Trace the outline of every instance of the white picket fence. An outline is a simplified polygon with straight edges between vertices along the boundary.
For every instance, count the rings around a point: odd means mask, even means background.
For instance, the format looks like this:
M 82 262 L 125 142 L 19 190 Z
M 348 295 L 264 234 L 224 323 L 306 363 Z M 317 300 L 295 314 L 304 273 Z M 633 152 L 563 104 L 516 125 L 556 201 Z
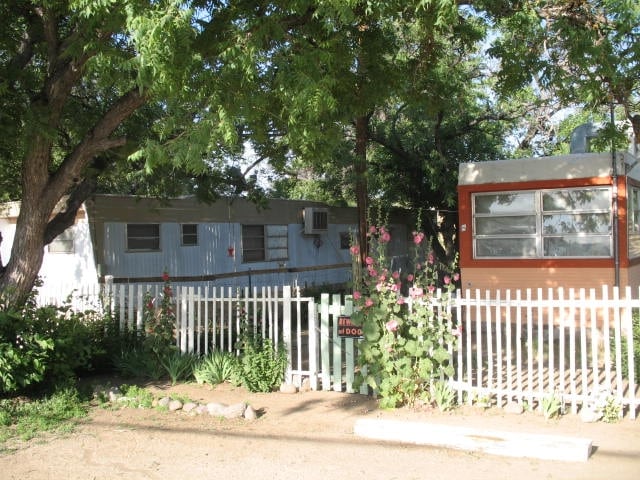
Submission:
M 448 306 L 456 325 L 462 323 L 462 335 L 451 353 L 456 372 L 450 383 L 456 392 L 459 403 L 490 400 L 493 405 L 503 406 L 510 402 L 526 403 L 533 408 L 541 408 L 543 398 L 555 395 L 574 413 L 598 392 L 609 391 L 630 417 L 635 419 L 640 402 L 635 376 L 632 321 L 640 313 L 640 292 L 605 288 L 601 290 L 491 291 L 458 291 Z M 357 360 L 358 339 L 338 336 L 338 318 L 353 312 L 350 297 L 322 294 L 319 304 L 289 288 L 232 289 L 176 286 L 174 290 L 177 316 L 176 341 L 181 351 L 205 354 L 212 350 L 233 351 L 243 317 L 266 338 L 282 341 L 290 359 L 285 379 L 298 385 L 307 378 L 312 389 L 354 392 L 354 382 L 359 368 Z M 163 285 L 116 284 L 99 291 L 78 290 L 72 299 L 73 303 L 84 308 L 108 303 L 119 320 L 121 328 L 142 328 L 144 295 L 147 291 L 157 296 Z M 359 393 L 370 393 L 364 385 Z

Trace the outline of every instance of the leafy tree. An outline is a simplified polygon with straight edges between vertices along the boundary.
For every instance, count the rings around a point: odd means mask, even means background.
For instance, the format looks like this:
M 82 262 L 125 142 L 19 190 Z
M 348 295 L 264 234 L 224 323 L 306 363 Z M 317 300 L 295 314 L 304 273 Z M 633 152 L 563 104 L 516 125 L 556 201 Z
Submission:
M 142 0 L 104 1 L 71 0 L 32 1 L 14 0 L 0 4 L 4 21 L 0 29 L 0 100 L 2 107 L 0 122 L 4 135 L 0 147 L 3 169 L 0 184 L 10 186 L 3 192 L 3 198 L 21 198 L 21 208 L 10 259 L 0 277 L 0 294 L 5 305 L 20 304 L 31 289 L 42 262 L 43 247 L 73 223 L 78 207 L 98 188 L 122 187 L 124 179 L 138 191 L 157 194 L 164 189 L 184 180 L 196 186 L 199 179 L 204 198 L 211 198 L 215 181 L 240 184 L 240 188 L 246 187 L 234 169 L 218 172 L 222 157 L 239 152 L 235 125 L 224 108 L 233 101 L 225 94 L 232 90 L 211 61 L 203 64 L 198 37 L 201 32 L 194 10 L 185 9 L 185 2 L 174 0 L 147 2 Z M 221 28 L 232 19 L 221 17 L 215 24 Z M 226 49 L 222 34 L 216 42 Z M 149 182 L 150 174 L 163 182 Z

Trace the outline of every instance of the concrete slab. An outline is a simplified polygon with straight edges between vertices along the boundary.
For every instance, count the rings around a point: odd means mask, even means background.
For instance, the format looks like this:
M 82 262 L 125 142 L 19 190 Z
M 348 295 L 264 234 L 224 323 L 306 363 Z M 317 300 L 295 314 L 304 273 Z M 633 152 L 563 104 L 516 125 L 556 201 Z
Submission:
M 592 451 L 593 441 L 589 439 L 550 435 L 475 429 L 462 427 L 419 422 L 373 419 L 360 419 L 355 422 L 354 431 L 355 435 L 370 439 L 442 447 L 470 451 L 476 451 L 496 455 L 566 461 L 587 461 Z

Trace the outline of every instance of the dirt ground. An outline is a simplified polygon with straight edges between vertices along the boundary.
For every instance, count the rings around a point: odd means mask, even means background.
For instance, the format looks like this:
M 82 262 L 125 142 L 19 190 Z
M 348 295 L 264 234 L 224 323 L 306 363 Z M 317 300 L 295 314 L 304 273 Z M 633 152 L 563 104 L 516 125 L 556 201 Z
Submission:
M 259 412 L 259 418 L 252 421 L 241 419 L 227 420 L 217 417 L 147 409 L 93 409 L 89 418 L 70 435 L 51 435 L 14 445 L 14 450 L 0 454 L 0 478 L 28 480 L 59 479 L 243 479 L 395 479 L 519 479 L 640 479 L 640 420 L 624 419 L 616 424 L 584 424 L 574 415 L 566 415 L 557 420 L 547 421 L 538 413 L 509 414 L 498 408 L 483 410 L 465 406 L 449 413 L 403 409 L 383 412 L 377 408 L 375 400 L 356 394 L 321 392 L 255 394 L 225 384 L 215 388 L 190 384 L 174 386 L 155 385 L 157 395 L 182 396 L 201 403 L 216 402 L 228 404 L 246 402 Z M 361 418 L 387 418 L 480 428 L 488 432 L 497 430 L 570 436 L 593 439 L 595 450 L 587 462 L 568 462 L 506 457 L 456 450 L 367 440 L 353 435 L 354 423 Z

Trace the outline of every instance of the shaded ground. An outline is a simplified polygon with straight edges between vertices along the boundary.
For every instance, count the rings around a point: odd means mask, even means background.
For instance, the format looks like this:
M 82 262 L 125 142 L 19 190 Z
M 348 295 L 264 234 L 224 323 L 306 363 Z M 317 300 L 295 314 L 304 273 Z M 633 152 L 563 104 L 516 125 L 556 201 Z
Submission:
M 379 411 L 374 400 L 360 395 L 330 392 L 252 394 L 242 389 L 224 385 L 214 389 L 196 385 L 154 386 L 158 395 L 178 395 L 199 402 L 248 403 L 262 414 L 257 420 L 226 420 L 210 416 L 192 416 L 182 413 L 137 409 L 110 410 L 95 408 L 87 421 L 69 436 L 48 436 L 15 446 L 15 451 L 0 454 L 0 478 L 7 479 L 205 479 L 349 479 L 358 477 L 398 480 L 452 478 L 486 479 L 515 478 L 519 480 L 554 478 L 561 479 L 640 479 L 640 420 L 625 419 L 617 424 L 584 424 L 575 416 L 567 415 L 558 420 L 545 421 L 541 414 L 527 413 L 521 415 L 507 414 L 499 409 L 481 410 L 466 407 L 444 414 L 436 411 L 418 412 L 411 410 Z M 430 447 L 394 444 L 365 440 L 352 435 L 355 420 L 363 417 L 402 419 L 497 430 L 584 437 L 592 439 L 596 448 L 588 462 L 564 462 L 502 457 Z

